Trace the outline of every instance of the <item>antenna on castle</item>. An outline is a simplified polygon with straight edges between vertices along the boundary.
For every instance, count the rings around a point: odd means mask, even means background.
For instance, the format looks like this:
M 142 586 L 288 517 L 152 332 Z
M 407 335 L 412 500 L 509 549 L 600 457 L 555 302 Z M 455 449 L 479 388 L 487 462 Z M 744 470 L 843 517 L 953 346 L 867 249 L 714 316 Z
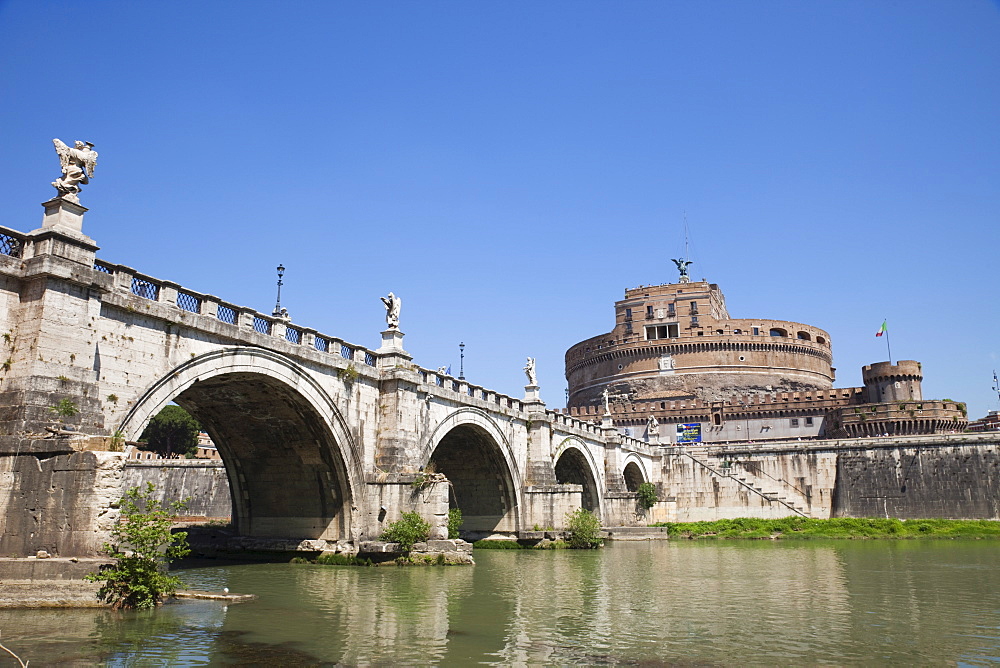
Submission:
M 684 224 L 685 246 L 685 251 L 684 260 L 690 260 L 689 247 L 689 231 L 686 213 L 686 210 L 684 210 L 683 215 Z

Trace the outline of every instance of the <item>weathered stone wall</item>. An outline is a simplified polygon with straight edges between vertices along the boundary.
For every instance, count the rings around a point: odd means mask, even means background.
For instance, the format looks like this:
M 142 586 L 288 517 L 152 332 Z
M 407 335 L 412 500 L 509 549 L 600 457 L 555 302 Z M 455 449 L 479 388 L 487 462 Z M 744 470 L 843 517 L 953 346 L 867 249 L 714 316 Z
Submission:
M 232 506 L 226 469 L 221 461 L 176 459 L 171 460 L 129 461 L 125 463 L 123 489 L 142 487 L 151 482 L 155 487 L 154 498 L 162 502 L 186 501 L 187 507 L 181 515 L 219 520 L 231 518 Z
M 768 518 L 779 518 L 797 514 L 787 505 L 777 500 L 776 495 L 767 494 L 768 490 L 756 490 L 753 482 L 740 481 L 740 476 L 733 473 L 723 473 L 722 467 L 712 463 L 705 457 L 696 457 L 676 453 L 663 459 L 663 479 L 660 499 L 666 502 L 671 521 L 711 521 L 719 519 L 745 517 Z
M 583 503 L 582 498 L 583 486 L 574 484 L 558 484 L 554 485 L 536 485 L 527 487 L 523 495 L 525 507 L 525 516 L 531 518 L 532 522 L 531 526 L 522 527 L 523 530 L 535 530 L 536 525 L 541 530 L 561 530 L 566 527 L 568 514 L 581 507 Z
M 992 435 L 956 435 L 837 440 L 733 446 L 709 446 L 667 450 L 663 460 L 661 499 L 673 521 L 692 521 L 744 517 L 781 517 L 797 514 L 818 518 L 841 517 L 864 517 L 1000 519 L 1000 434 Z
M 1000 519 L 1000 444 L 994 442 L 945 447 L 888 447 L 853 450 L 839 454 L 837 465 L 837 485 L 833 509 L 833 517 L 895 517 L 905 519 L 930 518 Z
M 436 480 L 415 484 L 416 476 L 402 476 L 390 474 L 368 482 L 368 495 L 371 506 L 371 516 L 365 519 L 365 525 L 370 527 L 368 534 L 371 539 L 377 539 L 391 522 L 398 521 L 404 512 L 415 512 L 431 524 L 430 539 L 447 539 L 448 499 L 448 482 Z
M 34 441 L 37 447 L 25 454 L 13 454 L 17 449 L 0 454 L 0 555 L 7 557 L 28 557 L 43 549 L 51 555 L 84 557 L 97 556 L 118 516 L 118 511 L 112 507 L 120 499 L 122 486 L 124 454 L 111 452 L 54 452 L 45 449 L 45 442 Z M 31 442 L 24 444 L 30 450 Z

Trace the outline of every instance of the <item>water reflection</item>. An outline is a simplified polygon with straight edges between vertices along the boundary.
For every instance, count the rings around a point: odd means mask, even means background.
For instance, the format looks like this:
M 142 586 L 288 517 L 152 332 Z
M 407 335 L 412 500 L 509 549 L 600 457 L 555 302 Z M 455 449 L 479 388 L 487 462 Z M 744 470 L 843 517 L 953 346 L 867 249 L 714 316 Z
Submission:
M 190 587 L 257 593 L 259 601 L 227 607 L 212 601 L 184 601 L 150 613 L 119 614 L 106 611 L 0 611 L 4 642 L 37 665 L 298 665 L 573 664 L 804 664 L 863 664 L 992 663 L 1000 656 L 1000 577 L 996 569 L 997 544 L 980 541 L 905 542 L 869 541 L 785 543 L 767 541 L 716 543 L 680 542 L 618 544 L 597 552 L 477 552 L 477 566 L 470 568 L 368 568 L 265 564 L 197 568 L 178 572 Z

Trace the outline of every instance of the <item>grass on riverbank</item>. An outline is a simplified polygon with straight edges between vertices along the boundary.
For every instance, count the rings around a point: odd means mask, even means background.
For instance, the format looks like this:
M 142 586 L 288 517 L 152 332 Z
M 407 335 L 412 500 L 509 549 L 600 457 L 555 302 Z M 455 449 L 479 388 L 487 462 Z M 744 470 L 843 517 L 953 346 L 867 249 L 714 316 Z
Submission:
M 863 539 L 872 538 L 907 539 L 1000 538 L 1000 522 L 989 520 L 963 520 L 929 519 L 909 520 L 869 518 L 847 518 L 813 519 L 798 517 L 779 519 L 740 518 L 707 522 L 661 523 L 652 526 L 667 527 L 670 537 L 708 539 L 730 538 L 753 539 L 770 538 L 793 539 L 831 538 Z
M 481 550 L 508 550 L 531 549 L 537 550 L 558 549 L 568 549 L 570 544 L 562 540 L 521 543 L 515 540 L 504 540 L 496 539 L 494 540 L 481 540 L 473 542 L 473 548 Z

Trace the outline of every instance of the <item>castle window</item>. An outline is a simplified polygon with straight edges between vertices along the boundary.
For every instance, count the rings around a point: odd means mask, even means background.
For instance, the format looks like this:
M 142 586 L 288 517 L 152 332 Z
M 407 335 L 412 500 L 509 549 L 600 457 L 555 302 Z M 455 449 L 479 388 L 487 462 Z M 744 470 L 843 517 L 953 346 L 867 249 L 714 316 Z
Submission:
M 758 327 L 753 327 L 752 330 L 753 335 L 755 336 L 759 335 L 760 331 Z
M 733 332 L 734 335 L 737 335 L 742 334 L 742 330 L 740 329 L 734 329 Z
M 696 301 L 692 301 L 691 303 L 690 301 L 690 311 L 692 315 L 697 314 L 698 312 L 698 305 Z
M 625 311 L 625 321 L 628 322 L 632 320 L 632 309 L 630 308 L 626 308 Z
M 631 334 L 633 330 L 632 329 L 632 325 L 631 321 L 627 321 L 625 324 L 625 330 L 626 334 Z
M 675 307 L 675 303 L 672 302 L 668 304 L 667 308 L 667 312 L 669 316 L 674 316 L 676 312 Z
M 679 338 L 679 324 L 668 324 L 667 327 L 668 334 L 668 338 Z
M 797 334 L 797 338 L 800 340 L 804 340 L 808 341 L 812 339 L 808 332 L 800 331 Z
M 813 420 L 815 420 L 811 417 L 807 417 L 803 420 L 805 420 L 805 426 L 813 426 Z
M 695 327 L 699 326 L 698 316 L 692 316 L 691 319 L 691 327 Z
M 653 306 L 651 305 L 647 305 L 646 310 L 646 318 L 648 319 L 652 319 L 654 314 L 653 311 Z
M 791 418 L 790 421 L 790 426 L 793 428 L 798 428 L 799 426 L 799 419 L 797 418 Z
M 773 337 L 787 337 L 787 332 L 780 328 L 771 328 L 769 334 Z
M 820 336 L 817 336 L 816 338 L 816 342 L 820 344 L 825 344 L 826 342 L 825 338 Z
M 672 324 L 670 325 L 648 326 L 645 327 L 646 340 L 653 340 L 669 338 L 676 338 L 678 335 L 678 324 Z

